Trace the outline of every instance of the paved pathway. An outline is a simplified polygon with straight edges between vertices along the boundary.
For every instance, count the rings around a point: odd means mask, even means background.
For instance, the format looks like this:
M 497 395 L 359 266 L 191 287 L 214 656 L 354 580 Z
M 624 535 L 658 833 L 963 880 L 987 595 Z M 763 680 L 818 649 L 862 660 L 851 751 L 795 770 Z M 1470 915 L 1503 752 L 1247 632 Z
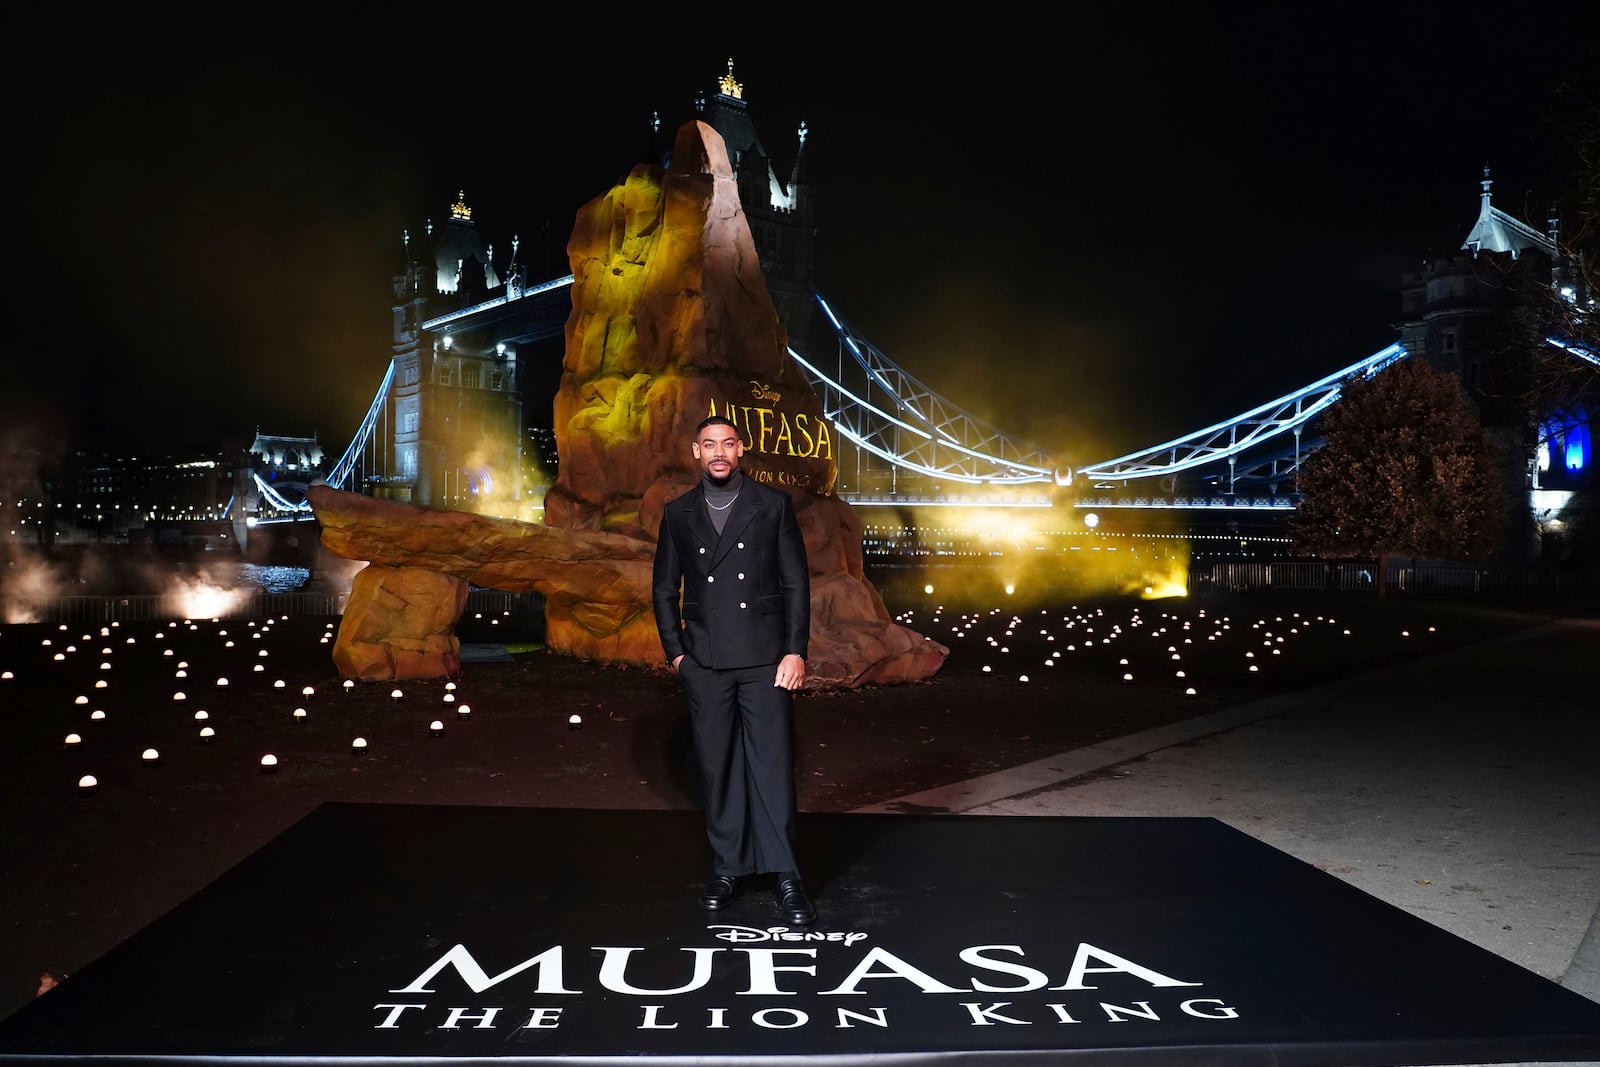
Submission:
M 1243 706 L 859 810 L 886 811 L 933 808 L 971 815 L 1212 816 L 1408 912 L 1599 1002 L 1600 990 L 1600 619 L 1567 619 L 1307 691 Z

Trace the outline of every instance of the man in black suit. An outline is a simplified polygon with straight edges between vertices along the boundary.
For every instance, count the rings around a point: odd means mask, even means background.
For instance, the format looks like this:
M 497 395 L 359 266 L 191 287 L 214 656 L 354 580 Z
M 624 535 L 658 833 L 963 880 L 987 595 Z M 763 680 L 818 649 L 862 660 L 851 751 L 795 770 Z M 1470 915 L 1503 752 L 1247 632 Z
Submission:
M 809 633 L 809 572 L 804 543 L 788 494 L 760 484 L 738 470 L 744 447 L 734 424 L 715 415 L 698 425 L 691 450 L 703 473 L 697 486 L 665 505 L 654 559 L 652 604 L 664 653 L 683 682 L 705 795 L 706 826 L 713 856 L 712 874 L 699 899 L 704 909 L 717 910 L 732 904 L 744 878 L 769 872 L 776 875 L 775 899 L 790 924 L 814 924 L 817 915 L 804 887 L 797 862 L 792 693 L 804 683 Z

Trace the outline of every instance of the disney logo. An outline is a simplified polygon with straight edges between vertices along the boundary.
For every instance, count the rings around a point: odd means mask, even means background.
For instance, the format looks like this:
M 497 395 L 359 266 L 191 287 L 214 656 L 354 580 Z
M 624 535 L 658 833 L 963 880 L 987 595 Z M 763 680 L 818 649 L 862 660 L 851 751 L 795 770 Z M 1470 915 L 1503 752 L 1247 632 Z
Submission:
M 781 393 L 773 391 L 768 384 L 753 379 L 748 381 L 751 387 L 751 394 L 753 398 L 761 400 L 769 400 L 776 404 L 781 401 Z
M 771 941 L 796 942 L 818 941 L 835 942 L 849 945 L 865 939 L 869 935 L 863 932 L 827 931 L 799 931 L 780 926 L 763 929 L 733 925 L 710 925 L 706 928 L 718 939 L 733 943 L 753 943 Z

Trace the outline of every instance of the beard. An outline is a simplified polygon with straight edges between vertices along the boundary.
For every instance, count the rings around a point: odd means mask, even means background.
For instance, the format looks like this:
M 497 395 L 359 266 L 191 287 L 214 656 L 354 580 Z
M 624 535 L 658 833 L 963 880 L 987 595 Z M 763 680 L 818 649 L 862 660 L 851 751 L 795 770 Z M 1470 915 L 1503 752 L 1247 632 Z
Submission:
M 709 484 L 720 489 L 726 488 L 739 475 L 739 468 L 731 465 L 729 471 L 722 477 L 715 476 L 709 469 L 703 469 L 703 476 Z

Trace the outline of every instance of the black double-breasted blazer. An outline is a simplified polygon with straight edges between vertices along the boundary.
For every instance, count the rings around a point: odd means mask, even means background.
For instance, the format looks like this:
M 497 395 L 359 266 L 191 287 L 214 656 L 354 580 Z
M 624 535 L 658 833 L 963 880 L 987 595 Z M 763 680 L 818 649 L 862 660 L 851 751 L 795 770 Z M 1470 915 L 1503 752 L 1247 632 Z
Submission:
M 686 653 L 708 669 L 729 669 L 775 663 L 789 653 L 807 656 L 810 622 L 809 572 L 804 543 L 789 494 L 758 483 L 747 472 L 719 537 L 709 518 L 702 483 L 665 505 L 653 567 L 653 607 L 662 647 L 669 662 Z

